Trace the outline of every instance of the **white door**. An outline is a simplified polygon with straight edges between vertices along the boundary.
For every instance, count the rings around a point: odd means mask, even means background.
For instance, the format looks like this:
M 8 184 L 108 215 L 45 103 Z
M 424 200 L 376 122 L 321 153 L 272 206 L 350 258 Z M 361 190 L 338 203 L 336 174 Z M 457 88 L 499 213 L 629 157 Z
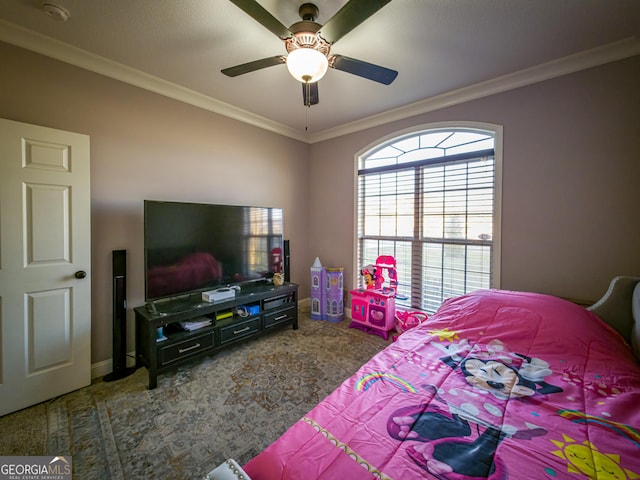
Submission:
M 90 305 L 91 288 L 90 269 L 90 187 L 89 136 L 0 119 L 0 416 L 85 386 L 90 383 L 90 338 L 91 328 Z

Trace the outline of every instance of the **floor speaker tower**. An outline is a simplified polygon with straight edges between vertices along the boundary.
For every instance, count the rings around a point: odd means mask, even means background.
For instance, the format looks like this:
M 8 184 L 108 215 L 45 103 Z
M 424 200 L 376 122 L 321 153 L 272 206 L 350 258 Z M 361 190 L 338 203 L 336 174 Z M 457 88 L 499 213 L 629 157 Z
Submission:
M 291 281 L 290 274 L 290 240 L 284 240 L 284 249 L 283 247 L 284 252 L 283 256 L 284 266 L 283 271 L 286 283 Z
M 126 250 L 114 250 L 112 253 L 112 294 L 113 300 L 112 307 L 113 329 L 113 340 L 112 347 L 113 349 L 112 372 L 103 378 L 104 381 L 113 381 L 126 377 L 135 371 L 135 368 L 127 368 L 126 363 L 127 358 L 126 349 L 126 258 Z

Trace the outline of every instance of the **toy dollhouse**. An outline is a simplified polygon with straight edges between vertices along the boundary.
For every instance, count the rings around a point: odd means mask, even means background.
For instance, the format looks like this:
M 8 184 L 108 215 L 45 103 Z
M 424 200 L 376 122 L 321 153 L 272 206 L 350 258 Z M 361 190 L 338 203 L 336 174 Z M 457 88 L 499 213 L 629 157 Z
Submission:
M 344 295 L 343 268 L 333 268 L 323 267 L 317 256 L 311 268 L 311 320 L 327 320 L 333 322 L 338 322 L 342 320 L 344 316 Z
M 324 301 L 324 290 L 326 271 L 322 264 L 317 256 L 310 269 L 311 279 L 310 283 L 311 287 L 310 297 L 311 301 L 311 320 L 319 320 L 323 319 L 323 310 L 325 306 Z
M 368 333 L 374 333 L 388 340 L 390 331 L 395 329 L 395 300 L 397 292 L 397 274 L 395 257 L 389 256 L 379 256 L 375 264 L 364 267 L 361 271 L 365 285 L 364 289 L 350 290 L 352 296 L 351 309 L 352 322 L 348 327 L 360 329 Z

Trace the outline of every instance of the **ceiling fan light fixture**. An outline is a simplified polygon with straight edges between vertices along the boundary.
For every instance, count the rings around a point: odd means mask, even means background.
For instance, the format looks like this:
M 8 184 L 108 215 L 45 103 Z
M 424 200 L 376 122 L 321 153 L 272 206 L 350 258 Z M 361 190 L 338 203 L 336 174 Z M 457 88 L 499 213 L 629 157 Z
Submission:
M 290 51 L 286 59 L 286 63 L 289 73 L 297 80 L 303 83 L 314 83 L 321 79 L 327 71 L 328 67 L 328 59 L 323 53 L 315 49 L 307 47 L 303 47 Z

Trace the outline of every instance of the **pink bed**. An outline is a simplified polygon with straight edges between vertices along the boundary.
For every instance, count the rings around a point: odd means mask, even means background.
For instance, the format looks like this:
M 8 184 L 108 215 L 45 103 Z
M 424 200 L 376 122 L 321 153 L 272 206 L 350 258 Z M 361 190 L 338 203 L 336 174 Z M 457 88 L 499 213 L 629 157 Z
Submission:
M 427 478 L 450 479 L 549 479 L 566 478 L 631 479 L 640 477 L 640 366 L 630 346 L 619 333 L 593 313 L 573 303 L 552 296 L 492 290 L 480 291 L 448 301 L 426 323 L 401 335 L 399 339 L 369 361 L 269 447 L 243 467 L 252 480 L 291 479 L 404 479 Z

